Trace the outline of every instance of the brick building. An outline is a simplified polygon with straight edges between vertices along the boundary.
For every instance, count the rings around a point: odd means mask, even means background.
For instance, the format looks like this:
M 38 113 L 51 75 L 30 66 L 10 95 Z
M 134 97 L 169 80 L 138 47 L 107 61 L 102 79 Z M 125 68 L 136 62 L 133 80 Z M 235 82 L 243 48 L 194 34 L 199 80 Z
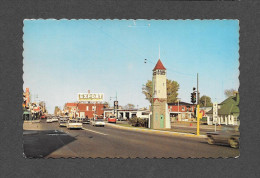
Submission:
M 170 115 L 171 118 L 175 118 L 175 120 L 182 121 L 187 121 L 194 117 L 194 112 L 196 108 L 196 104 L 192 104 L 184 102 L 180 102 L 178 103 L 168 103 L 168 107 Z
M 104 109 L 108 107 L 108 105 L 107 104 L 99 103 L 66 103 L 64 107 L 63 112 L 64 114 L 69 116 L 72 117 L 77 117 L 84 118 L 87 116 L 88 118 L 92 118 L 95 116 L 93 115 L 99 116 L 103 116 L 104 114 Z

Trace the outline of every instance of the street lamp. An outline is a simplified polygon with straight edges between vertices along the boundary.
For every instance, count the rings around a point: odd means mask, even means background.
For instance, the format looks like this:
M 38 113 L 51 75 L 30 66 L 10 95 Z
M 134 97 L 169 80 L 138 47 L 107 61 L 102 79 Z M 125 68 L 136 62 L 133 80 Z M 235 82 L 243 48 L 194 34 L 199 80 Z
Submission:
M 153 113 L 154 115 L 153 110 L 153 102 L 154 88 L 154 81 L 152 77 L 152 95 L 150 95 L 152 100 L 151 104 L 152 118 L 153 118 Z M 151 128 L 151 120 L 152 120 L 150 117 L 149 120 L 150 118 L 149 122 L 149 126 L 147 127 Z M 151 62 L 149 60 L 145 59 L 144 60 L 145 65 L 147 62 Z

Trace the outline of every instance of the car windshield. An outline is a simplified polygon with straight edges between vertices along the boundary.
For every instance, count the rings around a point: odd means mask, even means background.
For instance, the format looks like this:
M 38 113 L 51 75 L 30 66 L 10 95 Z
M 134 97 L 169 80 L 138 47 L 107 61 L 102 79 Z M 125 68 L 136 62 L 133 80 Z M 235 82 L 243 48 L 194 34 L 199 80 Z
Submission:
M 115 116 L 110 116 L 110 118 L 115 118 Z
M 103 122 L 103 119 L 97 119 L 96 122 Z
M 79 121 L 75 120 L 71 120 L 68 122 L 73 123 L 77 123 Z

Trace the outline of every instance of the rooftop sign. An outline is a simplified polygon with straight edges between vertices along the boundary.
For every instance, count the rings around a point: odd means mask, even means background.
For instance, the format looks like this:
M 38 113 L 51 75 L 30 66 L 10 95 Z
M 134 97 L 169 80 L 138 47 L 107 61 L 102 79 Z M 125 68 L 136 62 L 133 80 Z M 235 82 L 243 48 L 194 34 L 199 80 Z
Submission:
M 78 97 L 77 95 L 78 101 L 103 101 L 104 97 L 104 94 L 102 93 L 78 93 Z

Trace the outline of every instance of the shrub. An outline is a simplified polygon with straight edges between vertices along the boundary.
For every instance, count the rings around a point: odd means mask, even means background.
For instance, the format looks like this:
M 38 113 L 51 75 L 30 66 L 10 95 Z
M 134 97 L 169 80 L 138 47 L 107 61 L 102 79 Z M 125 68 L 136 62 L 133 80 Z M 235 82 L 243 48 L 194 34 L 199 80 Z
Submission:
M 148 127 L 148 119 L 143 119 L 138 117 L 134 117 L 129 119 L 129 123 L 131 126 L 138 127 Z

